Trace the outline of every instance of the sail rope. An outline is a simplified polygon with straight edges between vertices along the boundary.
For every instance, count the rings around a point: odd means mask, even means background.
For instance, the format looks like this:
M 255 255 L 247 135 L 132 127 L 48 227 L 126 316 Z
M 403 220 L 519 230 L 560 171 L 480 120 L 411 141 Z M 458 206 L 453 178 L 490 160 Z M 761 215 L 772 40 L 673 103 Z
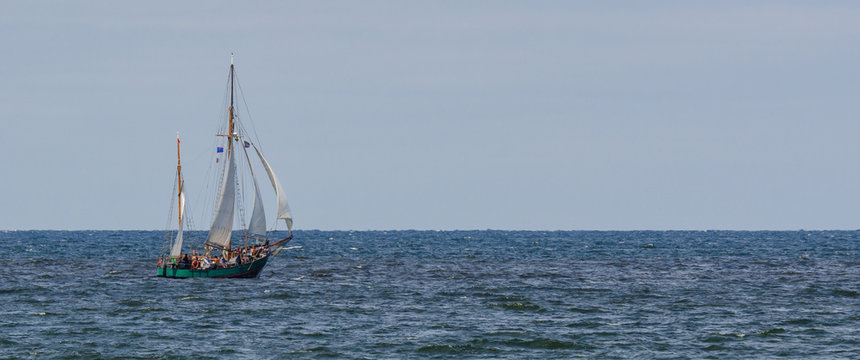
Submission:
M 218 176 L 216 177 L 217 181 L 212 185 L 216 190 L 208 193 L 215 195 L 209 199 L 212 199 L 211 218 L 214 219 L 217 212 L 218 200 L 220 199 L 222 190 L 220 185 L 223 184 L 227 164 L 228 162 L 227 156 L 222 154 L 227 154 L 227 147 L 230 140 L 229 136 L 223 137 L 227 141 L 223 141 L 222 137 L 216 136 L 213 142 L 216 148 L 222 145 L 225 150 L 225 153 L 216 153 L 216 158 L 222 160 L 215 165 Z M 230 80 L 228 75 L 227 84 L 227 93 L 222 104 L 222 109 L 219 113 L 216 130 L 215 134 L 225 134 L 229 131 L 227 126 L 223 120 L 223 109 L 227 109 L 228 105 L 230 101 L 229 96 L 229 88 Z M 212 178 L 214 177 L 207 176 L 207 178 Z
M 250 110 L 245 97 L 238 75 L 234 69 L 234 75 L 236 79 L 236 84 L 239 89 L 239 97 L 241 98 L 244 105 L 243 109 L 247 116 L 251 129 L 251 133 L 253 133 L 252 142 L 259 146 L 259 137 L 257 133 L 255 128 L 253 119 L 250 113 Z M 249 132 L 245 131 L 244 126 L 243 127 L 242 132 L 248 134 Z M 238 125 L 244 125 L 243 123 Z M 258 148 L 262 149 L 261 147 Z
M 241 164 L 237 164 L 237 175 L 240 175 L 235 177 L 236 183 L 235 189 L 236 193 L 238 213 L 239 219 L 240 227 L 243 231 L 245 242 L 247 241 L 247 234 L 245 230 L 247 228 L 245 220 L 244 207 L 245 201 L 244 196 L 244 192 L 242 187 L 242 183 L 245 182 L 244 177 L 244 172 L 239 172 Z M 239 156 L 237 160 L 241 159 L 241 156 Z
M 244 106 L 243 110 L 249 121 L 250 131 L 247 130 L 244 126 L 244 122 L 236 122 L 235 126 L 240 129 L 242 134 L 254 134 L 250 142 L 262 153 L 262 146 L 259 142 L 259 137 L 256 131 L 252 117 L 241 84 L 239 77 L 236 71 L 234 70 L 235 83 L 239 90 L 238 94 L 241 99 Z M 266 238 L 277 230 L 278 223 L 277 212 L 275 212 L 275 219 L 271 222 L 271 226 L 267 231 Z
M 234 69 L 233 74 L 235 78 L 235 83 L 238 89 L 238 96 L 241 100 L 243 105 L 242 109 L 243 111 L 242 121 L 239 121 L 239 116 L 238 109 L 234 108 L 237 118 L 235 126 L 243 136 L 251 137 L 247 140 L 252 144 L 260 151 L 262 151 L 262 147 L 259 143 L 259 136 L 256 130 L 255 124 L 251 115 L 249 106 L 248 106 L 244 91 L 237 71 Z M 276 231 L 278 220 L 276 217 L 271 223 L 271 227 L 267 231 L 264 237 L 268 238 L 270 234 Z M 245 118 L 247 118 L 251 129 L 245 128 Z M 250 161 L 247 166 L 252 167 Z

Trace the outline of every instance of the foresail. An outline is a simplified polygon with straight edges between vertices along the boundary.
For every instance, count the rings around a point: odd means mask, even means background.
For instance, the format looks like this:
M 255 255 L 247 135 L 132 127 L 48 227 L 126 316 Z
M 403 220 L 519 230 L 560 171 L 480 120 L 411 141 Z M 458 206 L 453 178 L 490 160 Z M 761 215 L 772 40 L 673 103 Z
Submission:
M 175 241 L 170 253 L 170 257 L 177 257 L 181 255 L 181 251 L 183 240 L 183 233 L 181 228 L 179 228 Z
M 228 160 L 226 172 L 216 213 L 213 220 L 206 242 L 223 247 L 229 247 L 232 231 L 235 203 L 235 161 L 233 157 L 232 151 L 227 154 Z
M 292 218 L 290 209 L 284 192 L 281 185 L 269 164 L 255 144 L 254 148 L 261 160 L 272 184 L 275 190 L 278 204 L 278 212 L 277 219 L 284 219 L 289 230 L 291 231 L 292 225 Z
M 248 164 L 254 186 L 255 194 L 253 209 L 251 217 L 248 226 L 248 233 L 253 234 L 266 234 L 266 224 L 264 207 L 257 180 L 249 157 L 246 150 L 243 148 Z
M 185 198 L 184 189 L 181 189 L 179 197 L 179 211 L 180 217 L 178 231 L 177 236 L 171 249 L 170 254 L 171 257 L 177 257 L 181 255 L 181 251 L 183 243 L 182 217 L 184 213 L 185 202 Z

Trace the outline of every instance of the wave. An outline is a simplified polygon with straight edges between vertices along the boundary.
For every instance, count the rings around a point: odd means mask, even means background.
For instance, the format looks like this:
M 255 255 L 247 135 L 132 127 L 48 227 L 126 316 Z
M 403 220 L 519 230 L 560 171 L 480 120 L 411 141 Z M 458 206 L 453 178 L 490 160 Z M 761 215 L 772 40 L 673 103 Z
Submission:
M 851 297 L 860 297 L 860 291 L 845 289 L 837 288 L 832 290 L 833 294 L 838 296 Z
M 513 339 L 502 342 L 503 344 L 511 346 L 534 349 L 547 349 L 551 350 L 560 349 L 582 349 L 580 350 L 594 349 L 594 347 L 580 342 L 564 341 L 540 337 L 527 340 Z
M 762 330 L 756 332 L 755 334 L 761 336 L 769 336 L 781 334 L 786 332 L 786 330 L 782 328 L 774 328 L 770 329 Z
M 495 352 L 502 351 L 499 349 L 491 347 L 486 347 L 470 344 L 432 344 L 419 347 L 416 351 L 420 353 L 443 354 L 452 354 L 475 353 L 480 353 L 488 351 Z
M 512 303 L 490 303 L 489 306 L 492 307 L 497 307 L 502 308 L 507 310 L 524 311 L 540 311 L 543 309 L 539 306 L 526 302 L 514 302 Z

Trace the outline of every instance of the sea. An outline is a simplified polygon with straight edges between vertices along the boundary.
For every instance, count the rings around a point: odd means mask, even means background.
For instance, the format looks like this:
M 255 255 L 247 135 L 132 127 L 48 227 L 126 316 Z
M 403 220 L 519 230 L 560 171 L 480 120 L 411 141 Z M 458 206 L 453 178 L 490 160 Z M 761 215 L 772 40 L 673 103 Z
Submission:
M 860 231 L 297 231 L 294 238 L 255 279 L 168 279 L 155 277 L 156 259 L 164 246 L 164 231 L 0 231 L 0 359 L 181 359 L 200 358 L 255 359 L 330 358 L 339 359 L 771 359 L 860 359 Z M 186 239 L 201 241 L 205 232 L 186 232 Z

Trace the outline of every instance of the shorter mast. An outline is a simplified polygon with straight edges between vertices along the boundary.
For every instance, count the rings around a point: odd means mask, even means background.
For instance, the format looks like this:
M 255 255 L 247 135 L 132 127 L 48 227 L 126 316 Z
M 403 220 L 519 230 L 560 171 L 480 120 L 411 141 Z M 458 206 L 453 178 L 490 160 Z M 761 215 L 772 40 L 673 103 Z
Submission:
M 179 134 L 177 131 L 177 169 L 178 197 L 178 227 L 177 236 L 171 249 L 170 254 L 171 257 L 177 257 L 181 256 L 182 245 L 183 241 L 183 216 L 185 201 L 184 188 L 184 184 L 181 171 L 180 144 Z
M 180 142 L 179 133 L 177 130 L 177 162 L 178 186 L 179 190 L 178 197 L 181 198 L 183 197 L 183 180 L 181 174 L 181 167 L 180 146 Z M 181 232 L 182 224 L 182 214 L 183 210 L 181 205 L 178 212 L 179 220 L 179 227 Z

